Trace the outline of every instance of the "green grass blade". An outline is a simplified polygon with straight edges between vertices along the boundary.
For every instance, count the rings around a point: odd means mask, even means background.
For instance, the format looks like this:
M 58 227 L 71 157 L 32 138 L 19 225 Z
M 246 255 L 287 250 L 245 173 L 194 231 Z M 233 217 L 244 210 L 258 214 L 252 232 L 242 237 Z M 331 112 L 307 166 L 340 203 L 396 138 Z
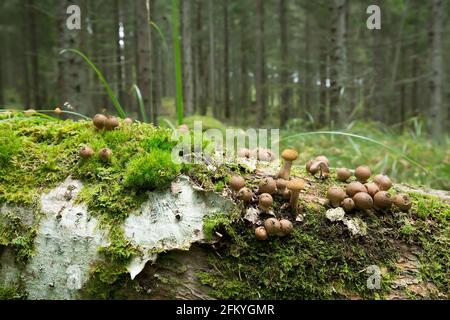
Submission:
M 278 142 L 289 140 L 293 138 L 305 136 L 316 135 L 330 135 L 334 136 L 337 135 L 341 136 L 350 137 L 366 141 L 378 145 L 403 158 L 412 164 L 420 168 L 426 172 L 430 171 L 422 165 L 405 154 L 397 150 L 378 141 L 371 138 L 350 133 L 335 131 L 318 131 L 316 132 L 309 132 L 301 133 L 282 138 Z
M 133 90 L 135 91 L 136 99 L 137 99 L 141 115 L 144 123 L 146 123 L 148 122 L 147 115 L 146 115 L 144 102 L 142 97 L 141 92 L 139 88 L 136 84 L 134 84 L 131 90 Z
M 163 33 L 159 27 L 155 22 L 151 21 L 149 23 L 151 27 L 153 27 L 158 33 L 163 42 L 164 47 L 165 49 L 167 53 L 168 51 L 168 47 L 166 39 Z
M 87 64 L 93 69 L 99 78 L 106 90 L 118 114 L 121 118 L 125 118 L 126 114 L 120 104 L 107 81 L 104 76 L 92 61 L 86 56 L 81 52 L 75 49 L 65 49 L 60 52 L 60 56 L 61 55 L 67 52 L 71 52 L 76 54 L 82 57 Z
M 182 83 L 181 60 L 180 35 L 179 37 L 179 19 L 180 21 L 179 13 L 179 5 L 178 0 L 172 0 L 172 34 L 174 50 L 175 64 L 176 88 L 176 97 L 177 109 L 178 123 L 179 125 L 183 124 L 184 111 L 183 102 Z

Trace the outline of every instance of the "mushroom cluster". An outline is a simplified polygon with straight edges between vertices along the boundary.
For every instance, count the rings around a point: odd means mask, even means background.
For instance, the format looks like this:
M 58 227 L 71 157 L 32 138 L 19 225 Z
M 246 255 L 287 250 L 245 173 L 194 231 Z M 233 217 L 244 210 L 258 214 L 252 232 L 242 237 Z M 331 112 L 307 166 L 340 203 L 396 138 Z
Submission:
M 330 164 L 328 159 L 326 156 L 320 155 L 313 159 L 309 160 L 306 164 L 306 171 L 315 177 L 319 174 L 318 178 L 323 179 L 324 179 L 328 178 L 330 174 L 330 170 L 329 168 Z
M 87 160 L 91 158 L 95 155 L 95 152 L 92 147 L 88 146 L 83 146 L 79 151 L 79 156 L 84 159 Z M 101 148 L 103 149 L 99 150 L 98 155 L 99 159 L 104 162 L 108 162 L 112 158 L 113 152 L 108 148 Z
M 237 150 L 237 156 L 241 158 L 254 159 L 264 162 L 270 162 L 276 159 L 276 155 L 274 154 L 272 150 L 268 149 L 261 148 L 249 149 L 245 148 L 241 148 Z
M 345 190 L 338 186 L 332 186 L 328 189 L 327 196 L 329 202 L 332 207 L 341 207 L 347 212 L 357 209 L 363 211 L 374 209 L 380 211 L 387 211 L 394 205 L 403 211 L 408 211 L 411 207 L 412 203 L 408 195 L 404 194 L 399 194 L 394 197 L 388 192 L 392 186 L 392 181 L 388 176 L 381 174 L 377 175 L 369 182 L 372 173 L 369 167 L 365 166 L 359 166 L 354 171 L 356 181 L 352 181 L 345 186 Z M 336 179 L 341 182 L 347 182 L 352 176 L 352 172 L 346 168 L 338 168 L 336 171 Z
M 261 178 L 257 183 L 254 189 L 246 185 L 245 179 L 240 176 L 232 176 L 228 183 L 234 197 L 242 201 L 245 205 L 254 206 L 258 211 L 259 215 L 264 223 L 264 225 L 258 226 L 255 230 L 255 237 L 259 240 L 265 240 L 272 235 L 283 237 L 289 235 L 293 229 L 293 224 L 289 219 L 283 218 L 277 219 L 273 209 L 274 205 L 274 197 L 277 201 L 286 203 L 282 208 L 289 208 L 291 216 L 296 217 L 298 210 L 298 203 L 300 192 L 305 186 L 306 182 L 300 178 L 291 177 L 291 171 L 292 163 L 298 158 L 298 151 L 291 149 L 287 149 L 282 152 L 283 164 L 275 178 L 268 176 Z M 254 150 L 240 149 L 238 155 L 244 157 L 256 157 L 261 160 L 265 160 L 274 158 L 272 154 L 263 149 L 257 149 L 256 155 Z M 264 220 L 264 216 L 269 218 Z
M 93 124 L 98 130 L 102 130 L 111 131 L 118 127 L 119 127 L 120 123 L 118 119 L 116 117 L 112 116 L 107 116 L 102 114 L 98 114 L 94 116 L 93 120 Z M 126 125 L 130 125 L 134 122 L 131 118 L 127 118 L 122 121 Z

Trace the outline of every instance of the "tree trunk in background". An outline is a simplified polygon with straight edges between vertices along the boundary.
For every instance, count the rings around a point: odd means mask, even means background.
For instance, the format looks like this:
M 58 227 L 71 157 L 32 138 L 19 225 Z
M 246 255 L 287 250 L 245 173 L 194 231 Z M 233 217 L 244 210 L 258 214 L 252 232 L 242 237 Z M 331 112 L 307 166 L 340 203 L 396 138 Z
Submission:
M 183 51 L 182 53 L 184 58 L 183 61 L 183 95 L 185 111 L 185 115 L 191 115 L 194 110 L 194 89 L 193 70 L 192 47 L 192 40 L 190 14 L 191 5 L 191 1 L 182 1 L 182 45 Z
M 65 48 L 65 17 L 64 13 L 66 8 L 65 2 L 61 1 L 58 6 L 56 6 L 57 10 L 56 14 L 57 20 L 56 18 L 57 38 L 57 52 L 59 52 Z M 66 101 L 65 76 L 65 63 L 64 56 L 58 55 L 57 72 L 57 83 L 60 108 Z
M 0 50 L 0 108 L 4 108 L 5 103 L 4 96 L 3 77 L 3 56 L 3 52 L 4 51 Z M 1 34 L 0 35 L 0 43 L 5 43 L 3 38 Z
M 217 117 L 219 113 L 218 111 L 216 99 L 215 73 L 215 46 L 214 39 L 215 41 L 214 32 L 214 13 L 213 0 L 209 0 L 209 6 L 208 10 L 209 20 L 209 56 L 210 78 L 210 103 L 212 107 L 213 111 L 213 117 Z
M 328 53 L 328 49 L 326 45 L 322 44 L 320 45 L 319 62 L 319 74 L 320 78 L 319 99 L 319 112 L 315 115 L 318 119 L 319 125 L 321 127 L 326 125 L 328 121 L 328 109 L 329 105 L 328 100 L 328 96 L 327 77 L 328 79 L 327 71 Z
M 422 26 L 417 22 L 414 27 L 414 33 L 416 36 L 413 43 L 413 56 L 411 60 L 411 78 L 416 79 L 418 76 L 421 63 L 419 49 L 420 51 L 420 46 L 419 35 L 421 32 Z M 411 88 L 411 103 L 410 107 L 412 116 L 418 116 L 420 113 L 420 89 L 419 80 L 413 80 Z M 414 11 L 414 15 L 419 16 L 420 12 L 420 0 L 413 1 Z
M 442 129 L 443 125 L 442 121 L 443 113 L 443 93 L 442 95 L 443 77 L 442 42 L 443 22 L 443 4 L 442 0 L 433 0 L 431 7 L 431 17 L 430 15 L 431 25 L 430 33 L 431 41 L 431 57 L 430 66 L 432 74 L 429 82 L 430 94 L 430 104 L 429 127 L 430 127 L 433 139 L 438 141 L 442 141 Z
M 228 11 L 228 0 L 223 0 L 224 27 L 224 85 L 224 103 L 225 119 L 229 119 L 231 115 L 230 104 L 230 94 L 229 75 L 230 71 L 229 70 L 229 34 L 228 30 L 229 26 Z
M 200 113 L 202 115 L 206 115 L 207 111 L 206 90 L 207 76 L 204 50 L 203 47 L 203 14 L 202 16 L 203 8 L 203 0 L 197 0 L 197 6 L 196 29 L 197 35 L 198 37 L 196 41 L 197 43 L 197 48 L 196 52 L 198 64 L 198 84 L 197 88 L 198 92 L 198 101 Z
M 137 26 L 136 30 L 137 38 L 137 84 L 141 92 L 147 115 L 151 117 L 152 111 L 152 100 L 151 95 L 152 91 L 151 82 L 151 61 L 150 40 L 151 42 L 149 24 L 150 10 L 148 0 L 136 0 L 136 16 Z
M 243 120 L 247 117 L 249 109 L 250 101 L 250 90 L 249 79 L 248 72 L 249 74 L 248 59 L 247 49 L 248 43 L 247 29 L 246 27 L 248 24 L 248 16 L 246 8 L 241 11 L 240 16 L 239 26 L 240 32 L 240 64 L 241 82 L 239 87 L 240 89 L 240 99 L 239 103 L 240 107 L 240 114 Z
M 279 5 L 279 12 L 280 34 L 280 60 L 281 64 L 280 79 L 281 94 L 280 105 L 280 127 L 284 127 L 286 123 L 290 116 L 289 111 L 291 108 L 289 98 L 289 90 L 290 92 L 289 83 L 288 60 L 288 33 L 287 24 L 288 26 L 287 15 L 286 0 L 280 0 Z
M 347 66 L 346 37 L 346 22 L 347 0 L 333 0 L 331 6 L 331 76 L 330 74 L 331 86 L 330 90 L 331 92 L 330 104 L 331 112 L 331 118 L 335 123 L 335 127 L 340 128 L 344 122 L 346 114 L 346 96 Z
M 154 126 L 159 124 L 158 116 L 161 104 L 161 71 L 160 67 L 161 59 L 161 45 L 159 39 L 151 35 L 151 39 L 152 43 L 151 48 L 153 48 L 153 58 L 151 70 L 152 74 L 152 83 L 151 81 L 152 89 L 152 118 Z M 150 21 L 155 21 L 155 0 L 150 0 Z M 149 32 L 152 34 L 152 31 Z
M 123 51 L 124 63 L 123 61 L 124 69 L 125 97 L 123 102 L 125 111 L 130 114 L 137 112 L 136 107 L 132 106 L 133 102 L 132 96 L 130 91 L 132 86 L 135 82 L 134 77 L 135 66 L 136 64 L 134 50 L 133 45 L 132 45 L 136 38 L 135 33 L 138 30 L 133 30 L 134 23 L 132 18 L 134 11 L 134 6 L 136 6 L 136 0 L 126 6 L 122 0 L 122 9 L 124 13 L 126 12 L 129 14 L 124 14 L 123 18 L 124 24 L 124 44 L 125 46 Z
M 302 81 L 299 81 L 299 83 L 303 84 L 304 89 L 303 92 L 303 97 L 304 105 L 302 106 L 306 111 L 311 112 L 310 103 L 311 78 L 310 65 L 311 54 L 310 53 L 311 43 L 310 45 L 311 39 L 310 16 L 306 14 L 305 20 L 304 33 L 305 51 L 303 59 L 305 60 L 303 64 L 304 68 L 304 73 Z
M 30 88 L 32 93 L 32 104 L 31 106 L 37 109 L 41 108 L 40 88 L 39 69 L 39 53 L 37 33 L 38 28 L 37 27 L 36 16 L 34 7 L 35 3 L 34 0 L 27 0 L 26 4 L 27 6 L 28 23 L 29 47 L 29 54 L 31 61 L 31 84 Z
M 265 92 L 265 77 L 264 50 L 264 13 L 263 0 L 256 0 L 256 28 L 255 32 L 256 48 L 255 61 L 256 59 L 255 78 L 257 114 L 257 125 L 260 126 L 262 125 L 266 117 Z
M 115 8 L 114 13 L 115 39 L 116 63 L 117 63 L 116 67 L 116 71 L 117 91 L 119 101 L 123 106 L 125 103 L 125 98 L 124 77 L 123 52 L 121 44 L 123 45 L 124 38 L 122 38 L 120 30 L 122 25 L 123 27 L 122 20 L 122 0 L 115 0 L 114 5 Z

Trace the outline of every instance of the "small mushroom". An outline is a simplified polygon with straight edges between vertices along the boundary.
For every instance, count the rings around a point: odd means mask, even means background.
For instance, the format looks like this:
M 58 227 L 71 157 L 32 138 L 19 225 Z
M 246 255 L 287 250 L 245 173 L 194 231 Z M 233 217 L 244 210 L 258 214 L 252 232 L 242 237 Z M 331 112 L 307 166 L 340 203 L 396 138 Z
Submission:
M 353 210 L 355 206 L 355 205 L 354 201 L 350 198 L 346 198 L 342 201 L 341 205 L 344 210 L 344 211 L 348 212 Z
M 377 175 L 374 179 L 373 181 L 378 185 L 380 190 L 383 191 L 388 191 L 392 186 L 392 182 L 390 178 L 388 176 L 384 175 Z
M 133 124 L 133 120 L 130 118 L 125 118 L 123 121 L 125 125 L 131 125 Z
M 266 193 L 271 194 L 275 193 L 276 189 L 276 183 L 274 179 L 270 177 L 265 177 L 267 178 L 264 178 L 260 181 L 259 186 L 258 192 L 261 194 Z
M 357 181 L 353 181 L 346 186 L 346 192 L 349 197 L 353 197 L 356 194 L 360 192 L 368 193 L 367 192 L 367 190 L 365 186 L 361 183 Z
M 83 158 L 86 159 L 90 158 L 94 155 L 94 151 L 91 147 L 87 146 L 85 146 L 79 151 L 79 155 Z
M 271 162 L 274 157 L 273 152 L 269 149 L 258 149 L 257 154 L 258 161 L 259 160 L 265 162 Z
M 276 186 L 278 194 L 283 195 L 283 194 L 286 189 L 287 181 L 284 179 L 280 178 L 276 180 Z
M 314 162 L 313 160 L 308 160 L 305 165 L 305 168 L 308 173 L 311 173 L 311 167 Z
M 279 221 L 280 225 L 280 230 L 277 234 L 279 237 L 283 237 L 288 235 L 292 233 L 293 229 L 293 225 L 292 222 L 286 219 L 282 219 Z
M 380 191 L 376 193 L 373 199 L 374 205 L 375 208 L 383 210 L 387 210 L 392 207 L 393 200 L 391 196 L 388 192 L 384 191 Z
M 229 186 L 235 193 L 242 189 L 245 185 L 245 180 L 243 177 L 239 176 L 232 176 L 229 183 Z
M 365 166 L 360 166 L 355 169 L 355 176 L 359 182 L 364 183 L 369 179 L 371 175 L 371 171 L 369 167 Z
M 292 167 L 292 162 L 296 160 L 298 157 L 298 152 L 295 150 L 291 149 L 287 149 L 282 152 L 281 156 L 284 160 L 285 161 L 283 165 L 278 174 L 278 177 L 287 180 L 289 180 L 291 167 Z
M 256 228 L 255 232 L 255 236 L 257 240 L 262 241 L 267 240 L 268 238 L 268 234 L 264 226 L 259 226 L 261 227 Z
M 271 195 L 266 193 L 264 193 L 259 196 L 259 206 L 262 212 L 265 213 L 269 213 L 271 207 L 273 203 L 273 199 Z
M 238 157 L 245 158 L 249 158 L 250 154 L 250 150 L 246 148 L 240 148 L 237 153 Z
M 327 198 L 328 198 L 332 207 L 336 207 L 340 206 L 341 202 L 346 198 L 346 193 L 339 187 L 335 186 L 331 186 L 328 190 L 327 194 Z
M 407 194 L 397 194 L 394 198 L 393 203 L 401 210 L 405 212 L 409 211 L 410 210 L 412 206 L 412 202 L 410 198 Z
M 245 187 L 244 187 L 240 189 L 238 193 L 238 198 L 241 200 L 245 202 L 251 202 L 253 198 L 254 194 L 253 193 L 249 188 Z
M 112 156 L 113 153 L 112 152 L 109 148 L 104 148 L 99 151 L 99 156 L 100 160 L 105 161 L 103 162 L 109 161 Z
M 317 156 L 315 159 L 315 161 L 320 162 L 325 162 L 329 167 L 330 163 L 327 157 L 323 155 L 319 155 L 321 156 Z
M 297 208 L 300 191 L 304 188 L 306 182 L 302 179 L 295 179 L 288 182 L 286 188 L 291 191 L 289 192 L 291 193 L 290 204 L 293 211 L 294 212 L 295 212 Z
M 266 230 L 269 235 L 277 235 L 279 232 L 281 228 L 280 222 L 275 218 L 268 218 L 270 219 L 266 219 L 264 223 L 264 226 Z
M 310 173 L 314 175 L 315 176 L 319 171 L 320 173 L 319 179 L 320 178 L 326 178 L 328 177 L 330 172 L 329 167 L 329 165 L 324 161 L 318 161 L 314 160 L 310 168 Z
M 352 176 L 352 172 L 349 169 L 345 168 L 339 168 L 337 169 L 336 170 L 336 177 L 338 181 L 345 182 Z
M 378 193 L 380 191 L 378 185 L 376 183 L 372 182 L 369 182 L 363 185 L 366 187 L 367 191 L 368 192 L 370 196 L 374 197 L 376 193 Z
M 115 117 L 108 117 L 105 121 L 104 126 L 105 130 L 109 131 L 113 130 L 117 127 L 119 126 L 119 122 L 117 118 Z
M 367 210 L 373 207 L 373 200 L 371 196 L 368 193 L 364 192 L 360 192 L 356 194 L 355 194 L 352 199 L 354 201 L 355 205 L 355 207 L 361 210 Z
M 56 107 L 54 110 L 55 113 L 59 115 L 60 113 L 61 115 L 62 111 L 60 107 Z
M 101 130 L 102 129 L 104 128 L 107 117 L 105 115 L 101 114 L 96 114 L 93 119 L 93 123 L 96 128 Z
M 283 193 L 282 196 L 284 200 L 290 200 L 291 196 L 291 192 L 290 190 L 286 188 Z

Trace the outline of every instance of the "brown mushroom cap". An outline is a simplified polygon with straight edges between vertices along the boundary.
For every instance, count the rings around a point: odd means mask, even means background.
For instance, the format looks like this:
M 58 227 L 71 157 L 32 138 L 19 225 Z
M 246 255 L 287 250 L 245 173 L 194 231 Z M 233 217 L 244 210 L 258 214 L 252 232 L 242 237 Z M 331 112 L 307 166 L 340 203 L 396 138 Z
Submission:
M 293 226 L 292 222 L 286 219 L 282 219 L 279 221 L 280 225 L 280 230 L 277 235 L 281 237 L 283 237 L 290 234 L 293 230 Z
M 93 156 L 94 155 L 94 151 L 91 147 L 87 146 L 85 146 L 80 150 L 79 154 L 82 158 L 87 159 Z
M 387 191 L 392 187 L 392 183 L 391 179 L 387 176 L 382 176 L 376 182 L 379 187 L 380 190 L 383 191 Z
M 368 193 L 373 197 L 376 196 L 374 195 L 380 191 L 380 190 L 377 184 L 373 182 L 369 182 L 363 185 L 366 187 Z
M 355 169 L 355 176 L 359 182 L 365 183 L 370 177 L 371 175 L 371 171 L 369 167 L 365 166 L 360 166 Z
M 374 203 L 374 207 L 378 209 L 385 210 L 389 209 L 392 206 L 393 200 L 392 196 L 387 192 L 385 191 L 380 191 L 376 193 L 373 199 Z
M 410 198 L 407 194 L 398 194 L 394 197 L 393 201 L 396 206 L 401 210 L 406 212 L 410 210 L 412 206 L 412 202 Z
M 263 241 L 268 239 L 268 234 L 265 228 L 266 227 L 261 226 L 255 229 L 255 236 L 257 240 Z
M 95 127 L 99 129 L 103 129 L 105 125 L 105 120 L 106 122 L 107 118 L 105 115 L 101 114 L 96 114 L 93 119 L 93 123 Z
M 276 189 L 276 183 L 274 179 L 270 177 L 266 177 L 261 180 L 259 184 L 259 193 L 266 193 L 271 194 L 275 193 Z
M 323 155 L 319 155 L 321 156 L 317 156 L 315 159 L 315 161 L 321 162 L 325 162 L 329 167 L 330 163 L 327 157 Z
M 245 202 L 251 202 L 253 198 L 254 194 L 253 193 L 249 188 L 245 187 L 244 187 L 240 189 L 238 193 L 238 198 L 241 200 Z
M 103 161 L 108 161 L 112 156 L 112 151 L 108 148 L 104 148 L 99 151 L 99 158 Z
M 286 149 L 282 152 L 281 156 L 284 160 L 289 161 L 295 161 L 298 157 L 298 152 L 296 150 L 292 149 Z
M 243 177 L 239 176 L 232 176 L 229 183 L 230 188 L 234 191 L 237 192 L 245 186 L 245 180 Z
M 347 198 L 342 201 L 341 205 L 344 210 L 344 211 L 348 212 L 354 209 L 355 205 L 354 201 L 350 198 Z
M 257 156 L 258 156 L 258 160 L 265 162 L 271 162 L 274 157 L 273 152 L 269 149 L 258 149 Z
M 355 194 L 352 199 L 353 199 L 356 208 L 363 210 L 367 210 L 373 207 L 373 200 L 371 196 L 367 193 L 365 192 L 360 192 L 356 194 Z
M 305 185 L 305 181 L 302 179 L 292 179 L 294 180 L 290 180 L 286 185 L 286 188 L 294 192 L 298 192 L 303 189 Z
M 237 153 L 238 157 L 247 158 L 249 158 L 250 154 L 250 150 L 246 148 L 240 148 Z
M 374 183 L 378 184 L 380 180 L 381 179 L 386 175 L 380 174 L 378 174 L 374 176 L 372 180 L 373 180 Z
M 280 178 L 276 180 L 276 187 L 278 191 L 283 191 L 285 190 L 287 185 L 287 181 L 284 179 Z
M 346 186 L 346 192 L 349 197 L 353 197 L 356 194 L 360 192 L 368 193 L 367 192 L 367 190 L 365 186 L 361 183 L 357 181 L 353 181 Z
M 266 193 L 264 193 L 259 196 L 259 203 L 262 207 L 266 208 L 270 207 L 273 203 L 273 199 L 271 195 Z
M 305 168 L 307 172 L 311 173 L 310 168 L 311 170 L 311 167 L 314 162 L 313 160 L 310 160 L 305 164 Z
M 130 118 L 126 118 L 123 120 L 124 124 L 129 125 L 133 124 L 133 120 Z
M 266 230 L 269 235 L 277 235 L 281 228 L 280 222 L 275 218 L 270 218 L 266 220 L 265 219 L 264 226 Z
M 327 198 L 330 200 L 330 204 L 334 207 L 338 207 L 341 203 L 346 197 L 346 193 L 339 187 L 335 186 L 331 186 L 328 190 L 327 194 Z
M 104 128 L 109 131 L 114 129 L 119 126 L 119 122 L 117 118 L 115 117 L 110 117 L 106 119 L 104 124 Z
M 349 169 L 345 168 L 339 168 L 337 169 L 336 170 L 336 177 L 338 181 L 345 182 L 352 176 L 352 172 Z

